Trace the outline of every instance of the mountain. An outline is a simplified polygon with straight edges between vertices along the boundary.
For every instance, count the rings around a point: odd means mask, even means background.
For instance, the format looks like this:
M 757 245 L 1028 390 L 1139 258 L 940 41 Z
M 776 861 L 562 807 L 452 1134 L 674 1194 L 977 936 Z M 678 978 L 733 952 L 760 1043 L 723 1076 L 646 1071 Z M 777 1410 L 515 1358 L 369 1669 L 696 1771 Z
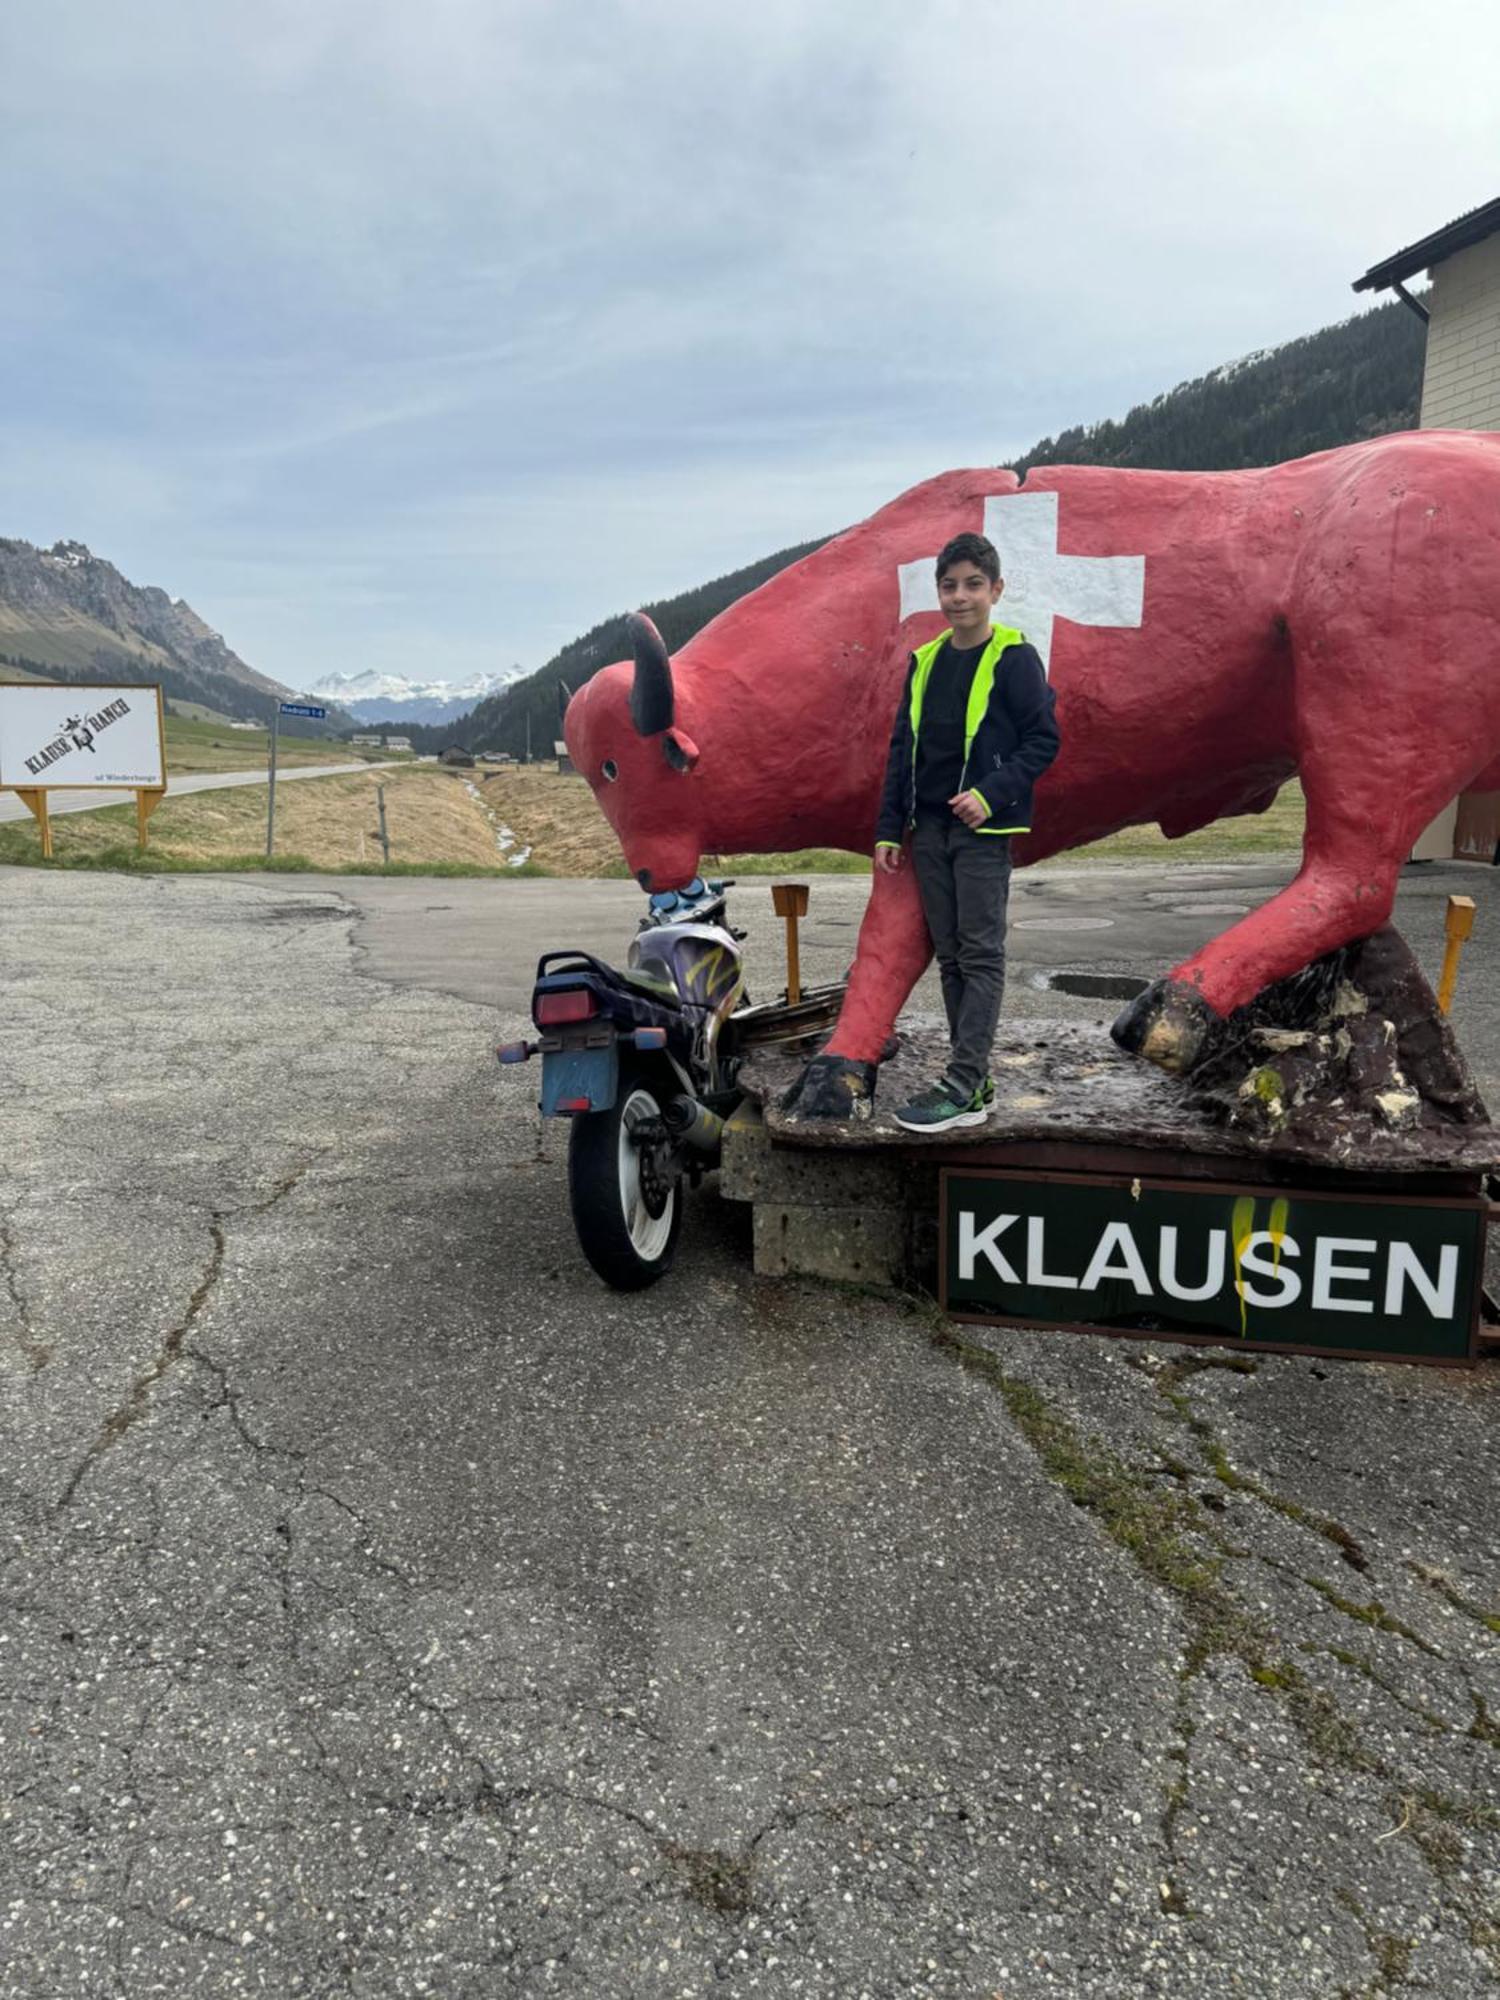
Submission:
M 1416 425 L 1426 337 L 1421 323 L 1403 304 L 1394 301 L 1327 328 L 1223 366 L 1134 408 L 1122 419 L 1071 428 L 1008 463 L 1021 474 L 1041 464 L 1088 463 L 1167 469 L 1211 470 L 1269 464 Z M 469 747 L 524 752 L 529 717 L 533 754 L 546 751 L 558 733 L 558 683 L 575 690 L 602 665 L 629 656 L 622 613 L 575 640 L 530 676 L 476 706 L 451 734 L 436 732 L 423 749 L 456 740 Z M 646 607 L 674 652 L 723 609 L 822 543 L 816 540 L 781 552 L 682 595 Z
M 334 702 L 359 723 L 394 722 L 432 725 L 458 721 L 478 704 L 523 676 L 523 669 L 516 668 L 505 673 L 475 674 L 461 683 L 421 683 L 369 669 L 353 675 L 331 674 L 308 691 L 315 698 Z
M 0 678 L 156 682 L 170 700 L 195 703 L 230 716 L 270 721 L 277 702 L 291 691 L 249 667 L 188 604 L 157 587 L 133 585 L 116 567 L 76 541 L 61 541 L 44 550 L 22 540 L 0 538 Z
M 574 692 L 602 666 L 630 655 L 623 610 L 572 642 L 539 669 L 481 703 L 450 732 L 440 734 L 440 743 L 457 742 L 468 748 L 503 749 L 519 755 L 526 751 L 529 716 L 532 755 L 547 754 L 560 731 L 557 685 L 564 683 Z M 640 606 L 656 623 L 670 652 L 675 652 L 720 611 L 823 543 L 821 538 L 779 552 L 673 598 Z M 425 739 L 414 744 L 419 749 L 437 748 L 439 743 Z

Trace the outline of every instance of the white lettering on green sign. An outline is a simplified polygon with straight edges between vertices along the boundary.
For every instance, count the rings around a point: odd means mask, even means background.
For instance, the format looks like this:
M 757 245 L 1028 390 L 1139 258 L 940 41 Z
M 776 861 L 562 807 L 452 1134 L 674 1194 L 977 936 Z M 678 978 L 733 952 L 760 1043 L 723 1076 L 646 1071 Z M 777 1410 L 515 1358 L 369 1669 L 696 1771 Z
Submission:
M 1139 1296 L 1201 1303 L 1222 1291 L 1229 1260 L 1228 1232 L 1219 1226 L 1204 1231 L 1196 1247 L 1183 1245 L 1178 1225 L 1159 1225 L 1152 1245 L 1149 1231 L 1115 1219 L 1103 1224 L 1080 1276 L 1049 1268 L 1045 1216 L 1026 1217 L 1025 1284 L 1036 1288 L 1088 1293 L 1111 1281 L 1127 1285 Z M 1308 1286 L 1310 1307 L 1319 1312 L 1364 1315 L 1374 1313 L 1377 1288 L 1386 1314 L 1399 1317 L 1414 1296 L 1435 1320 L 1448 1320 L 1454 1312 L 1459 1274 L 1459 1249 L 1454 1243 L 1439 1246 L 1436 1273 L 1429 1271 L 1411 1243 L 1395 1239 L 1384 1246 L 1384 1269 L 1379 1268 L 1381 1246 L 1375 1239 L 1327 1235 L 1312 1239 Z M 1303 1245 L 1283 1229 L 1252 1231 L 1241 1240 L 1233 1290 L 1243 1303 L 1271 1311 L 1294 1305 L 1303 1295 Z M 982 1260 L 1005 1285 L 1023 1282 L 1000 1239 L 1022 1219 L 1018 1213 L 1001 1214 L 983 1223 L 971 1209 L 958 1209 L 958 1277 L 971 1284 Z

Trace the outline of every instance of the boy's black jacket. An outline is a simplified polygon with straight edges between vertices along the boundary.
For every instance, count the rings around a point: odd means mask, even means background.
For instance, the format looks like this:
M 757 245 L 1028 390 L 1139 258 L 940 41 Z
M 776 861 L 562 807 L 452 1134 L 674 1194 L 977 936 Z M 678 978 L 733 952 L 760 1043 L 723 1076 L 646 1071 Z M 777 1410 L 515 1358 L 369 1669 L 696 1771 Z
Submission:
M 990 810 L 984 828 L 1030 830 L 1034 782 L 1056 758 L 1060 745 L 1054 697 L 1035 649 L 1025 642 L 1005 648 L 997 664 L 989 703 L 970 748 L 963 788 L 981 794 Z M 914 747 L 910 717 L 911 682 L 916 663 L 912 654 L 892 731 L 876 835 L 877 843 L 900 844 L 914 814 Z

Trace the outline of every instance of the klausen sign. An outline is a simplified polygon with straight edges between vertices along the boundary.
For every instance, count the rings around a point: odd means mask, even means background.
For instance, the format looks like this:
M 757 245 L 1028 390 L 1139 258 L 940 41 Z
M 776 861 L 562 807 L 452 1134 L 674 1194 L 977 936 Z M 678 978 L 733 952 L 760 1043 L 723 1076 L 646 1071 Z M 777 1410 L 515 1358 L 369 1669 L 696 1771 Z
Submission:
M 26 683 L 0 686 L 0 788 L 160 788 L 166 783 L 160 688 L 150 684 L 130 686 Z
M 1268 1190 L 1233 1190 L 1193 1184 L 1028 1179 L 950 1170 L 944 1176 L 943 1303 L 955 1316 L 1224 1337 L 1253 1344 L 1464 1359 L 1471 1353 L 1483 1256 L 1483 1205 Z

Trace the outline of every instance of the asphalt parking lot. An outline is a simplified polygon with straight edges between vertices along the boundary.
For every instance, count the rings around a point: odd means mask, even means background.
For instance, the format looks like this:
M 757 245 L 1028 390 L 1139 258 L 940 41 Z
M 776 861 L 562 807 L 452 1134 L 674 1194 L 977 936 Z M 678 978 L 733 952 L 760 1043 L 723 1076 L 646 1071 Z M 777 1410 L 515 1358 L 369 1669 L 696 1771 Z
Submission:
M 558 1132 L 537 1123 L 530 1072 L 497 1073 L 493 1042 L 519 1031 L 537 949 L 571 942 L 618 954 L 640 903 L 630 884 L 97 876 L 0 869 L 0 1561 L 0 1994 L 15 2000 L 166 1995 L 492 1996 L 1004 1996 L 1482 1996 L 1500 1985 L 1500 1547 L 1494 1498 L 1500 1363 L 1465 1372 L 1194 1352 L 1020 1332 L 954 1339 L 924 1306 L 749 1276 L 743 1213 L 701 1191 L 673 1275 L 644 1298 L 605 1293 L 574 1250 Z M 1254 870 L 1050 871 L 1017 883 L 1011 1011 L 1098 1015 L 1038 983 L 1061 965 L 1161 971 L 1284 876 Z M 1500 1101 L 1500 897 L 1495 870 L 1409 870 L 1398 917 L 1433 971 L 1450 889 L 1481 905 L 1454 1017 L 1484 1090 Z M 810 978 L 837 975 L 852 952 L 865 884 L 819 881 L 804 956 Z M 778 983 L 767 888 L 736 891 L 760 991 Z

